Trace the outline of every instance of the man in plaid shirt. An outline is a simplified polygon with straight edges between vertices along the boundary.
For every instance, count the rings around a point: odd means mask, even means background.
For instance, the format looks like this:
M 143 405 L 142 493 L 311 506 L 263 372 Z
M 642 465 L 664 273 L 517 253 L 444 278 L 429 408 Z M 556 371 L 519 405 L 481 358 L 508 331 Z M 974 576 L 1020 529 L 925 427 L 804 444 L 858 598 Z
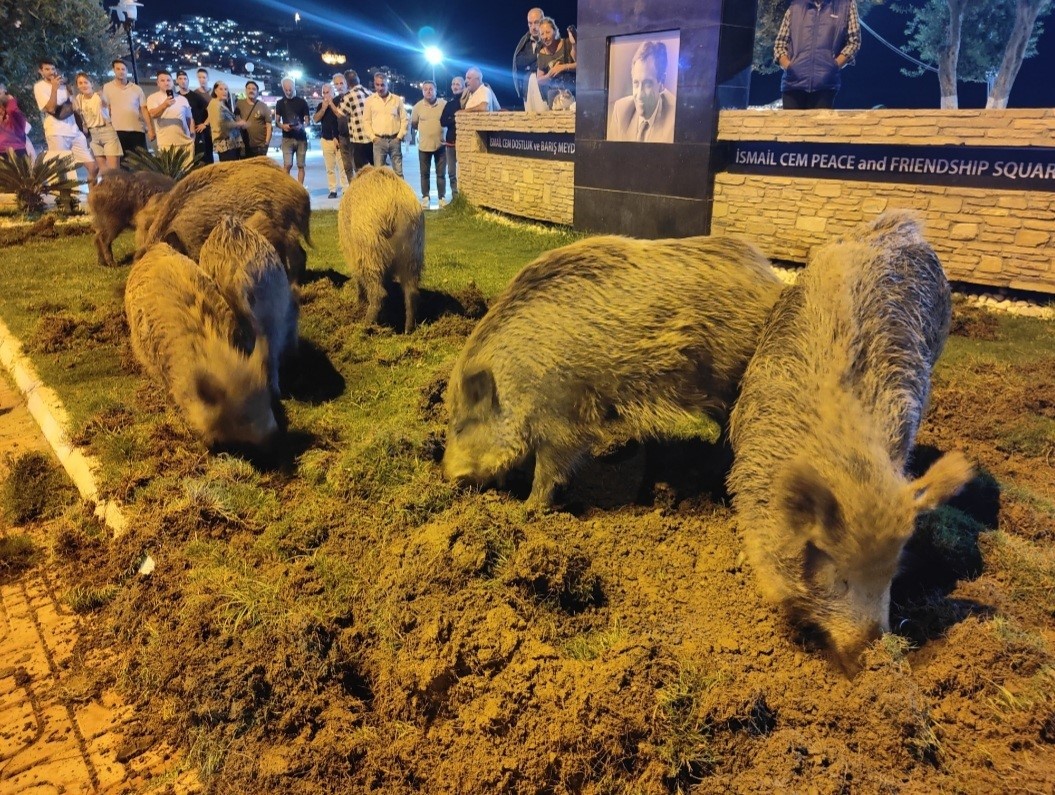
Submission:
M 841 86 L 841 69 L 853 60 L 861 45 L 860 25 L 856 0 L 792 0 L 775 40 L 774 59 L 784 71 L 781 87 L 784 109 L 797 110 L 833 107 L 835 96 Z
M 349 137 L 351 144 L 354 167 L 356 171 L 362 167 L 373 162 L 373 145 L 371 139 L 367 136 L 363 123 L 364 108 L 366 100 L 372 93 L 360 84 L 360 80 L 355 70 L 348 70 L 344 73 L 348 84 L 348 91 L 343 95 L 338 109 L 348 120 Z

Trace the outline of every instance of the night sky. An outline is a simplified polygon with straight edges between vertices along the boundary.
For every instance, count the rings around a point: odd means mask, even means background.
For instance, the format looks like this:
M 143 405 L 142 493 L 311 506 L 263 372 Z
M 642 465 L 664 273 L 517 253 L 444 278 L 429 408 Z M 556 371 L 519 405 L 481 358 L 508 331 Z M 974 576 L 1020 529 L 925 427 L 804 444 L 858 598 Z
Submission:
M 532 3 L 517 4 L 504 0 L 471 3 L 464 0 L 393 0 L 387 3 L 309 2 L 294 5 L 267 0 L 229 0 L 221 5 L 214 0 L 144 0 L 139 19 L 148 23 L 185 14 L 221 15 L 251 26 L 257 20 L 270 27 L 292 21 L 294 11 L 299 11 L 309 32 L 314 31 L 325 44 L 349 56 L 345 67 L 363 71 L 372 66 L 389 65 L 416 81 L 433 74 L 420 54 L 424 43 L 436 43 L 448 57 L 436 71 L 437 82 L 446 87 L 452 74 L 463 74 L 467 65 L 478 64 L 504 104 L 511 104 L 514 97 L 509 75 L 513 49 L 526 28 L 526 14 Z M 855 65 L 844 72 L 843 89 L 837 101 L 837 108 L 869 108 L 874 106 L 934 108 L 939 104 L 937 75 L 929 73 L 915 79 L 903 76 L 900 69 L 910 66 L 864 31 L 862 50 Z M 1055 34 L 1048 32 L 1041 38 L 1038 57 L 1025 61 L 1011 93 L 1011 107 L 1047 107 L 1053 104 L 1050 78 L 1055 66 Z M 894 44 L 903 40 L 904 19 L 881 6 L 867 15 L 866 22 Z M 779 74 L 753 78 L 750 102 L 765 105 L 779 98 Z M 575 22 L 576 0 L 549 0 L 540 5 L 563 29 Z M 972 83 L 960 85 L 960 107 L 985 107 L 985 85 Z M 321 76 L 330 69 L 319 62 L 304 66 Z M 425 28 L 435 31 L 433 40 Z

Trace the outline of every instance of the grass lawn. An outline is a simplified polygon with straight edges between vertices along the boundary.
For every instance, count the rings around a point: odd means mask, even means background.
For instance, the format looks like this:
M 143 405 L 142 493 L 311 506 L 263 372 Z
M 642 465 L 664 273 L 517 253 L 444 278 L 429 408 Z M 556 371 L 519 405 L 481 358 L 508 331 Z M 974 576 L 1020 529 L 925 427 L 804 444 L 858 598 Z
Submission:
M 0 275 L 0 314 L 69 408 L 76 437 L 102 461 L 103 490 L 125 502 L 130 530 L 116 541 L 105 541 L 75 504 L 45 557 L 66 572 L 71 606 L 94 617 L 78 661 L 105 651 L 113 664 L 83 671 L 99 688 L 118 687 L 139 706 L 143 733 L 177 742 L 214 792 L 651 793 L 738 791 L 1046 791 L 1055 785 L 1055 472 L 1055 356 L 1051 322 L 991 316 L 957 306 L 957 328 L 939 365 L 919 455 L 961 448 L 984 472 L 957 501 L 923 521 L 895 593 L 893 634 L 873 644 L 864 671 L 851 681 L 793 635 L 760 596 L 741 557 L 736 525 L 710 465 L 716 451 L 701 443 L 669 449 L 669 478 L 648 505 L 635 503 L 645 455 L 632 447 L 586 466 L 570 489 L 573 512 L 529 513 L 518 489 L 460 493 L 442 480 L 436 463 L 446 425 L 442 397 L 449 368 L 488 300 L 537 254 L 579 238 L 574 232 L 517 224 L 458 205 L 428 215 L 422 325 L 411 336 L 361 326 L 338 249 L 335 212 L 314 213 L 308 278 L 302 289 L 300 361 L 283 373 L 290 449 L 275 467 L 257 468 L 237 457 L 208 455 L 132 360 L 120 297 L 127 270 L 98 268 L 91 237 L 77 236 L 10 247 Z M 157 563 L 149 577 L 134 573 L 146 553 Z M 114 246 L 117 259 L 131 255 L 130 234 Z

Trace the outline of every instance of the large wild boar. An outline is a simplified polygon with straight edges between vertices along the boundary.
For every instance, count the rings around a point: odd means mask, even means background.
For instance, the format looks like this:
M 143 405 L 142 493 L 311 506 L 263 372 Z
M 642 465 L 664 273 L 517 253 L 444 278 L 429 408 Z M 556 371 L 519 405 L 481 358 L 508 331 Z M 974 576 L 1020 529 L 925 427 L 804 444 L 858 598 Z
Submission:
M 268 240 L 278 253 L 291 282 L 298 283 L 304 275 L 306 256 L 301 240 L 310 243 L 310 200 L 307 191 L 268 157 L 257 157 L 244 160 L 217 163 L 195 170 L 181 180 L 166 196 L 145 208 L 142 214 L 145 222 L 137 234 L 136 241 L 139 252 L 155 242 L 166 242 L 196 261 L 202 245 L 220 219 L 229 215 L 244 219 L 266 219 L 266 224 L 253 224 Z
M 686 434 L 684 429 L 699 428 L 705 414 L 719 414 L 730 404 L 766 316 L 782 287 L 763 255 L 751 245 L 731 238 L 707 237 L 650 241 L 598 236 L 547 253 L 521 270 L 479 323 L 455 363 L 446 395 L 449 422 L 443 466 L 448 478 L 480 485 L 493 479 L 534 455 L 534 475 L 529 504 L 544 508 L 586 454 L 626 440 Z
M 275 250 L 264 236 L 254 230 L 250 221 L 242 222 L 228 216 L 221 220 L 203 244 L 199 253 L 199 268 L 213 279 L 241 325 L 238 343 L 246 350 L 251 350 L 257 338 L 267 339 L 269 354 L 269 379 L 272 391 L 277 397 L 280 393 L 279 364 L 284 356 L 295 351 L 298 340 L 298 309 L 282 264 Z
M 210 446 L 246 444 L 260 447 L 266 445 L 278 430 L 268 387 L 268 348 L 266 338 L 258 339 L 250 356 L 231 343 L 238 321 L 216 285 L 194 262 L 165 244 L 153 244 L 132 266 L 125 292 L 125 306 L 133 351 L 148 374 L 166 387 L 192 429 Z
M 845 670 L 852 671 L 864 646 L 889 628 L 890 585 L 918 513 L 935 507 L 956 492 L 971 476 L 971 468 L 958 452 L 943 456 L 920 479 L 908 480 L 904 471 L 928 397 L 932 368 L 945 344 L 951 317 L 950 288 L 937 257 L 909 213 L 890 212 L 816 252 L 797 283 L 785 291 L 772 312 L 743 380 L 741 394 L 731 416 L 730 435 L 735 458 L 728 481 L 747 553 L 763 595 L 784 607 L 795 624 L 820 630 Z
M 112 243 L 121 232 L 140 223 L 144 216 L 137 216 L 152 197 L 168 192 L 176 184 L 172 178 L 159 173 L 146 171 L 131 172 L 120 170 L 115 170 L 104 173 L 99 183 L 93 187 L 88 196 L 88 206 L 92 216 L 92 223 L 96 233 L 95 242 L 98 252 L 98 261 L 100 265 L 116 267 L 112 251 Z
M 341 251 L 357 289 L 359 303 L 366 301 L 365 323 L 376 324 L 386 290 L 386 284 L 394 279 L 399 281 L 404 296 L 405 314 L 404 331 L 409 334 L 414 328 L 419 283 L 424 261 L 424 213 L 414 192 L 407 183 L 389 168 L 366 166 L 359 171 L 349 184 L 339 204 L 338 226 Z

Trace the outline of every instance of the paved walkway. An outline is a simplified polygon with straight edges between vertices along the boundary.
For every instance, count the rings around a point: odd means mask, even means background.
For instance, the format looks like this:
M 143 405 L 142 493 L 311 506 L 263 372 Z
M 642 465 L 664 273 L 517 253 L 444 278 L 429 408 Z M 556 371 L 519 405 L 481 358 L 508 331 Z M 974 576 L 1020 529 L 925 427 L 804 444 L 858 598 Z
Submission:
M 69 793 L 140 793 L 164 781 L 178 794 L 201 791 L 193 773 L 180 771 L 175 753 L 141 732 L 133 712 L 114 692 L 107 691 L 97 698 L 91 695 L 88 680 L 71 662 L 82 620 L 59 599 L 65 587 L 54 579 L 44 562 L 12 582 L 0 586 L 0 795 L 65 795 Z M 27 451 L 50 451 L 20 396 L 5 373 L 0 373 L 0 478 L 7 476 L 7 454 L 13 458 Z M 35 538 L 37 545 L 46 548 L 46 538 Z M 0 525 L 0 535 L 13 530 Z M 95 665 L 106 665 L 106 660 L 94 660 Z

